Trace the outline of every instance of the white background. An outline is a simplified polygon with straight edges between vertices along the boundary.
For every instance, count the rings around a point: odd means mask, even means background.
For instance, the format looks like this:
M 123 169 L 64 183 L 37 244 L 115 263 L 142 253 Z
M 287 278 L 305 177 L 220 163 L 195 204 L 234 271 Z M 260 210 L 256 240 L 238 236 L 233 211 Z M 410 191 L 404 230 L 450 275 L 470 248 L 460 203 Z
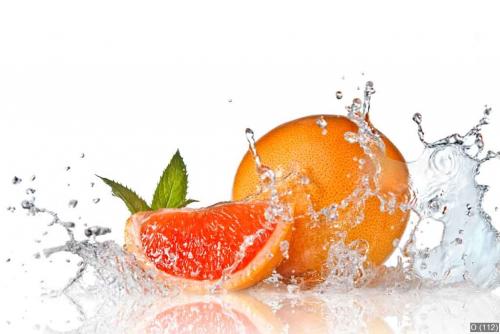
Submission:
M 45 227 L 35 226 L 18 210 L 25 187 L 36 187 L 38 205 L 53 208 L 72 220 L 80 216 L 90 224 L 103 224 L 114 228 L 114 237 L 118 239 L 128 211 L 101 183 L 90 188 L 94 173 L 113 178 L 128 184 L 149 200 L 159 176 L 173 153 L 179 148 L 186 161 L 190 175 L 190 197 L 200 200 L 202 205 L 229 199 L 233 177 L 238 163 L 247 148 L 244 133 L 246 127 L 253 127 L 258 137 L 282 122 L 310 114 L 344 112 L 343 108 L 367 79 L 373 80 L 377 90 L 372 107 L 372 120 L 401 150 L 408 160 L 416 159 L 421 149 L 411 117 L 416 112 L 423 113 L 426 132 L 432 141 L 454 132 L 464 132 L 480 118 L 484 104 L 500 107 L 500 23 L 496 1 L 216 1 L 1 1 L 0 7 L 0 217 L 3 232 L 0 236 L 0 260 L 3 275 L 16 265 L 4 266 L 4 258 L 27 256 L 42 247 L 33 242 Z M 494 113 L 491 126 L 484 132 L 487 146 L 498 150 L 500 146 L 500 119 Z M 5 289 L 18 288 L 23 281 L 17 274 L 9 276 Z M 69 210 L 66 203 L 73 198 L 80 200 L 77 209 Z M 10 183 L 14 174 L 22 177 L 24 182 L 16 187 Z M 344 100 L 336 101 L 335 90 L 344 90 Z M 18 207 L 16 215 L 4 210 L 10 204 Z M 38 175 L 34 183 L 27 182 L 32 174 Z M 97 197 L 103 199 L 95 206 L 91 200 Z

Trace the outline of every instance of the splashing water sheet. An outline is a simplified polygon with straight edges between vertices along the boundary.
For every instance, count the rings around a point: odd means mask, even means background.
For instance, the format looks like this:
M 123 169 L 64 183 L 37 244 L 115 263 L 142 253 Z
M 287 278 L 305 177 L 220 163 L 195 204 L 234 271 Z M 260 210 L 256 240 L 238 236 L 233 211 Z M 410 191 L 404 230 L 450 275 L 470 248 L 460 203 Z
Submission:
M 373 266 L 367 264 L 367 244 L 362 240 L 347 242 L 345 233 L 340 233 L 328 246 L 328 277 L 316 287 L 304 287 L 297 281 L 286 281 L 276 272 L 255 287 L 237 293 L 224 291 L 220 285 L 235 269 L 258 234 L 246 236 L 233 263 L 224 269 L 222 277 L 206 295 L 186 293 L 182 287 L 159 282 L 116 242 L 108 237 L 112 231 L 108 226 L 80 220 L 68 221 L 61 215 L 47 208 L 37 199 L 44 189 L 37 188 L 35 175 L 17 175 L 8 180 L 14 192 L 22 194 L 18 203 L 9 203 L 6 209 L 9 215 L 28 224 L 43 224 L 44 228 L 28 260 L 12 251 L 1 259 L 1 271 L 5 280 L 26 280 L 26 303 L 20 317 L 3 319 L 2 332 L 21 332 L 20 328 L 46 333 L 315 333 L 467 332 L 470 322 L 494 322 L 500 320 L 500 298 L 493 292 L 500 284 L 500 242 L 495 220 L 484 206 L 491 180 L 478 181 L 482 169 L 498 160 L 499 152 L 487 149 L 481 131 L 489 122 L 491 108 L 486 107 L 478 123 L 463 134 L 453 134 L 436 141 L 429 141 L 424 132 L 423 115 L 412 116 L 423 151 L 419 158 L 406 164 L 410 172 L 410 192 L 403 202 L 398 202 L 395 197 L 380 190 L 381 163 L 377 153 L 386 150 L 381 137 L 367 119 L 375 90 L 372 82 L 367 82 L 362 96 L 347 106 L 347 117 L 357 125 L 357 132 L 345 132 L 344 139 L 352 145 L 359 145 L 365 156 L 357 160 L 361 171 L 370 168 L 373 173 L 364 173 L 353 192 L 341 201 L 317 210 L 310 208 L 306 215 L 313 225 L 315 221 L 324 220 L 332 224 L 338 224 L 339 212 L 347 212 L 353 228 L 364 220 L 363 209 L 367 199 L 374 197 L 380 202 L 380 210 L 391 213 L 399 210 L 410 213 L 410 220 L 401 240 L 395 239 L 396 252 L 391 256 L 392 265 Z M 268 167 L 258 154 L 252 129 L 247 129 L 246 134 L 261 183 L 261 191 L 270 202 L 265 217 L 270 222 L 278 217 L 290 220 L 291 212 L 285 196 L 289 184 L 308 185 L 308 175 L 297 171 L 287 175 Z M 83 199 L 62 199 L 69 211 L 79 209 Z M 326 135 L 329 130 L 326 119 L 319 114 L 316 123 L 321 134 Z M 59 272 L 56 282 L 45 281 L 35 273 Z M 102 205 L 103 193 L 86 200 L 93 205 Z M 279 247 L 284 257 L 288 257 L 289 243 L 285 240 Z M 55 234 L 56 244 L 45 247 L 47 234 Z M 338 100 L 345 99 L 344 93 L 338 90 L 335 95 Z M 74 170 L 68 165 L 62 173 L 70 173 Z M 78 158 L 86 159 L 82 152 Z

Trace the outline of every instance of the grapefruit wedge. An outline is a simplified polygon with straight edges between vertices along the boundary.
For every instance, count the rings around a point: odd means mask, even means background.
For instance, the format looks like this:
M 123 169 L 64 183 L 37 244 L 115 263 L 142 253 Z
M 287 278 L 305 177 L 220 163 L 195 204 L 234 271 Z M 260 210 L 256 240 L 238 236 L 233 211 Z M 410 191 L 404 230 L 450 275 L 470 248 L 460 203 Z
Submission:
M 158 280 L 163 282 L 168 286 L 179 286 L 189 291 L 200 292 L 210 292 L 217 288 L 228 290 L 237 290 L 252 286 L 271 274 L 273 270 L 284 259 L 280 249 L 284 242 L 288 242 L 291 234 L 291 222 L 283 220 L 266 221 L 267 201 L 255 201 L 253 202 L 227 202 L 201 209 L 161 209 L 156 211 L 140 212 L 133 215 L 128 219 L 125 231 L 125 246 L 127 251 L 134 254 L 139 263 Z

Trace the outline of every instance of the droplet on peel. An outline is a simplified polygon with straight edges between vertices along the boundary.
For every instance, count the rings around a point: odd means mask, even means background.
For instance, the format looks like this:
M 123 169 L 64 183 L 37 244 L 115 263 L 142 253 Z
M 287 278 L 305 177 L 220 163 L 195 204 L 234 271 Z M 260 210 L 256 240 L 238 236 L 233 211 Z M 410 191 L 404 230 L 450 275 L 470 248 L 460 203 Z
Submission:
M 32 175 L 31 180 L 31 181 L 35 181 L 36 177 L 36 175 Z
M 94 204 L 96 204 L 100 202 L 100 198 L 95 198 L 92 200 Z
M 16 208 L 13 206 L 9 206 L 8 208 L 7 206 L 7 211 L 11 212 L 15 212 Z
M 400 240 L 397 238 L 395 239 L 394 239 L 392 243 L 393 247 L 397 247 L 399 243 Z
M 289 242 L 287 240 L 283 240 L 282 242 L 281 240 L 279 247 L 280 245 L 280 251 L 283 256 L 284 259 L 288 259 L 289 257 Z
M 95 183 L 96 182 L 91 182 L 90 185 L 92 187 L 94 187 Z
M 336 97 L 339 101 L 340 100 L 343 98 L 343 94 L 342 91 L 337 91 L 336 93 Z
M 230 97 L 228 100 L 229 103 L 232 103 L 233 101 Z
M 344 135 L 344 139 L 348 142 L 352 144 L 356 143 L 358 139 L 356 134 L 352 132 L 346 132 Z
M 68 202 L 68 206 L 71 208 L 75 208 L 77 206 L 78 202 L 79 201 L 72 199 L 74 200 L 71 200 Z
M 71 166 L 68 166 L 64 169 L 67 171 L 69 171 L 71 168 Z
M 16 185 L 17 184 L 21 183 L 22 181 L 22 179 L 16 176 L 14 176 L 12 180 L 12 183 Z
M 322 132 L 321 130 L 322 135 L 326 135 L 328 131 L 327 128 L 328 123 L 327 122 L 324 118 L 324 116 L 320 116 L 320 117 L 316 119 L 316 125 L 321 128 Z
M 26 192 L 27 195 L 30 195 L 35 193 L 36 191 L 35 189 L 31 188 L 27 188 L 25 192 Z
M 85 158 L 85 153 L 81 153 L 80 158 L 83 158 L 81 159 Z

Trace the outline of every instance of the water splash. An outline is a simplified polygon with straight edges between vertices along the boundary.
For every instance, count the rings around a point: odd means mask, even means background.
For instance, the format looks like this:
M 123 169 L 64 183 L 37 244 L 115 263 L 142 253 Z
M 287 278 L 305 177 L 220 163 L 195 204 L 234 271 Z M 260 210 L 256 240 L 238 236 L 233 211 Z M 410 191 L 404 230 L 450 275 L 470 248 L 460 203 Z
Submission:
M 484 154 L 484 144 L 481 129 L 487 122 L 492 108 L 486 107 L 481 120 L 464 135 L 454 134 L 434 142 L 426 142 L 422 124 L 422 116 L 417 114 L 413 118 L 417 124 L 419 137 L 425 147 L 422 155 L 418 160 L 409 164 L 414 200 L 413 211 L 419 216 L 414 231 L 425 221 L 443 226 L 443 235 L 438 246 L 430 248 L 417 249 L 418 240 L 417 233 L 412 232 L 411 237 L 405 246 L 405 252 L 410 257 L 412 268 L 420 277 L 445 284 L 469 281 L 480 287 L 496 287 L 500 282 L 500 278 L 497 265 L 500 261 L 500 241 L 498 231 L 491 225 L 491 218 L 483 209 L 483 198 L 489 187 L 477 183 L 476 179 L 483 164 L 500 156 L 497 152 L 489 151 Z
M 349 119 L 357 125 L 358 132 L 345 132 L 344 137 L 347 142 L 360 146 L 366 157 L 357 159 L 362 171 L 367 159 L 375 172 L 364 172 L 353 192 L 341 201 L 316 211 L 310 206 L 307 214 L 313 225 L 321 219 L 336 225 L 341 210 L 348 210 L 343 219 L 350 222 L 349 228 L 353 228 L 364 221 L 364 208 L 367 200 L 374 197 L 380 201 L 380 210 L 391 214 L 397 210 L 412 213 L 416 220 L 409 227 L 409 238 L 402 244 L 403 254 L 396 267 L 371 267 L 366 264 L 368 245 L 363 239 L 349 243 L 345 242 L 346 234 L 338 234 L 329 247 L 328 267 L 330 273 L 319 289 L 334 289 L 347 290 L 375 284 L 411 288 L 417 286 L 444 286 L 457 283 L 472 284 L 479 287 L 494 288 L 500 284 L 499 264 L 500 260 L 500 249 L 499 232 L 491 225 L 491 217 L 483 210 L 482 205 L 487 186 L 477 184 L 476 179 L 482 165 L 500 156 L 500 152 L 484 151 L 484 143 L 481 131 L 484 125 L 488 124 L 491 108 L 486 106 L 481 120 L 464 135 L 453 134 L 435 142 L 426 142 L 422 122 L 422 114 L 414 114 L 413 119 L 417 126 L 417 134 L 424 147 L 424 152 L 418 160 L 407 164 L 410 171 L 410 193 L 399 203 L 393 193 L 384 193 L 380 191 L 381 161 L 385 147 L 380 135 L 367 120 L 371 105 L 371 98 L 375 91 L 373 83 L 368 81 L 365 86 L 363 99 L 355 98 L 347 108 Z M 420 240 L 429 236 L 417 233 L 422 223 L 442 224 L 444 228 L 442 237 L 436 245 L 419 249 Z M 254 157 L 258 173 L 270 173 L 268 168 L 261 170 L 262 162 L 256 149 L 252 132 L 250 149 Z M 316 123 L 321 128 L 323 123 L 321 116 Z M 397 239 L 393 241 L 395 248 L 401 241 Z
M 378 288 L 388 294 L 402 290 L 443 289 L 455 286 L 493 288 L 500 286 L 500 247 L 499 234 L 492 224 L 492 218 L 483 210 L 483 200 L 489 186 L 477 184 L 476 179 L 483 165 L 500 156 L 500 152 L 486 151 L 481 131 L 489 122 L 491 108 L 486 107 L 480 121 L 464 134 L 453 134 L 435 142 L 426 141 L 422 114 L 414 114 L 413 119 L 417 126 L 417 134 L 424 147 L 422 155 L 415 162 L 409 162 L 411 197 L 399 203 L 393 194 L 381 193 L 379 180 L 382 168 L 378 157 L 385 147 L 380 135 L 367 120 L 375 90 L 372 82 L 366 82 L 362 100 L 356 97 L 347 108 L 348 118 L 357 125 L 358 131 L 345 133 L 344 138 L 348 143 L 359 146 L 365 155 L 357 160 L 362 176 L 352 193 L 341 201 L 315 211 L 310 205 L 308 213 L 312 223 L 321 219 L 338 225 L 339 212 L 347 211 L 352 227 L 364 221 L 363 207 L 369 198 L 379 199 L 381 211 L 392 213 L 396 210 L 411 211 L 414 218 L 409 226 L 406 240 L 394 240 L 394 246 L 401 247 L 402 253 L 395 267 L 382 266 L 374 267 L 366 265 L 368 246 L 364 240 L 346 241 L 346 235 L 341 232 L 329 247 L 328 268 L 330 273 L 324 282 L 310 292 L 321 295 L 334 292 L 364 291 L 368 288 Z M 113 241 L 99 241 L 98 238 L 112 232 L 109 228 L 96 225 L 84 229 L 84 239 L 75 238 L 75 222 L 61 220 L 56 212 L 35 206 L 34 188 L 28 188 L 29 198 L 22 201 L 21 206 L 29 215 L 47 215 L 51 217 L 50 226 L 61 228 L 66 232 L 68 240 L 59 246 L 43 250 L 37 257 L 49 258 L 60 252 L 74 254 L 80 258 L 78 270 L 59 291 L 50 291 L 49 295 L 63 295 L 78 299 L 91 296 L 102 301 L 102 305 L 109 303 L 129 305 L 135 295 L 145 300 L 144 296 L 174 296 L 180 292 L 174 287 L 168 287 L 155 281 L 152 275 L 137 264 L 135 258 Z M 285 175 L 268 167 L 258 154 L 253 131 L 247 128 L 246 135 L 260 180 L 261 192 L 268 195 L 269 206 L 266 212 L 266 222 L 272 222 L 278 219 L 292 222 L 292 212 L 287 200 L 291 189 L 282 185 L 288 183 L 304 186 L 309 183 L 308 176 L 298 171 Z M 283 283 L 280 275 L 275 272 L 260 285 L 288 291 L 289 300 L 297 300 L 293 295 L 305 293 L 294 280 Z M 211 292 L 221 292 L 222 283 L 238 266 L 247 249 L 260 234 L 245 236 L 234 263 L 224 270 L 223 276 Z M 427 237 L 418 233 L 425 224 L 442 226 L 443 233 L 436 245 L 421 247 L 421 240 Z M 320 117 L 316 122 L 322 133 L 327 130 L 327 121 Z M 289 244 L 285 242 L 279 245 L 283 256 L 288 258 Z M 12 179 L 13 184 L 20 184 L 23 180 L 17 176 Z M 68 206 L 75 208 L 78 202 L 72 199 Z M 10 206 L 9 211 L 15 212 L 15 206 Z M 374 169 L 367 172 L 367 164 Z M 94 198 L 93 202 L 98 203 L 100 198 Z
M 263 226 L 253 234 L 244 236 L 243 241 L 238 250 L 234 262 L 222 270 L 222 276 L 210 289 L 210 293 L 217 293 L 221 292 L 224 282 L 228 280 L 231 274 L 233 274 L 245 257 L 248 247 L 252 246 L 256 239 L 260 237 L 268 230 L 272 230 L 275 225 L 280 222 L 292 224 L 292 216 L 290 206 L 280 198 L 280 193 L 277 186 L 277 179 L 274 171 L 261 163 L 261 159 L 257 151 L 254 133 L 249 127 L 245 131 L 250 152 L 252 153 L 256 166 L 256 170 L 260 180 L 261 189 L 261 193 L 267 194 L 268 198 L 269 204 L 264 213 L 265 220 Z

